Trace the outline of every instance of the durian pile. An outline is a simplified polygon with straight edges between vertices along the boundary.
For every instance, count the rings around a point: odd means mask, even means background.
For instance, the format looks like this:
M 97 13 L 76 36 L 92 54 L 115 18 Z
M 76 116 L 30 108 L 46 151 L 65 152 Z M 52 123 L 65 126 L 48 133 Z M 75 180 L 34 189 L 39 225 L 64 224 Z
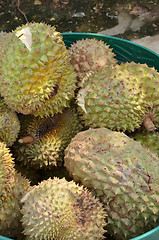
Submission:
M 0 235 L 17 240 L 99 240 L 103 239 L 114 240 L 128 240 L 152 229 L 159 224 L 159 117 L 159 74 L 156 69 L 145 64 L 129 62 L 119 64 L 112 48 L 101 40 L 93 39 L 87 39 L 78 40 L 66 48 L 61 33 L 57 31 L 55 27 L 44 23 L 36 23 L 32 22 L 21 26 L 10 32 L 0 32 L 1 43 L 0 50 L 0 206 Z

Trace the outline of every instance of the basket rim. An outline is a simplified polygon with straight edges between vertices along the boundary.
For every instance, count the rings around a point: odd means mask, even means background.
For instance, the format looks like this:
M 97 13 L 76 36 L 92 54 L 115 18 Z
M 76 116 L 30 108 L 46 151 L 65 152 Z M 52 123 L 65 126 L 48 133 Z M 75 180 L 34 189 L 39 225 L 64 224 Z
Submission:
M 150 52 L 156 56 L 157 57 L 159 57 L 159 54 L 158 54 L 154 51 L 146 47 L 134 42 L 130 40 L 125 39 L 118 37 L 116 37 L 108 35 L 101 34 L 95 33 L 78 32 L 77 32 L 65 32 L 61 33 L 62 35 L 63 36 L 70 36 L 70 35 L 74 36 L 78 36 L 83 35 L 85 37 L 89 36 L 91 37 L 95 36 L 99 37 L 103 37 L 101 38 L 105 37 L 109 39 L 112 39 L 124 42 L 130 44 L 135 45 L 143 49 L 144 50 L 146 50 Z

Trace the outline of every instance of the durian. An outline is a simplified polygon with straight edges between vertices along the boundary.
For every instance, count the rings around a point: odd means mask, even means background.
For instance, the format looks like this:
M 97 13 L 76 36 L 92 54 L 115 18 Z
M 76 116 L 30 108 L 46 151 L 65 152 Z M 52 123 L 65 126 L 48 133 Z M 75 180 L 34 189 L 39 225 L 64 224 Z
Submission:
M 113 67 L 112 69 L 107 70 L 103 70 L 91 75 L 83 85 L 83 87 L 78 91 L 77 96 L 77 103 L 79 107 L 79 111 L 86 125 L 92 127 L 104 127 L 108 128 L 112 130 L 123 131 L 127 131 L 131 132 L 138 128 L 142 125 L 143 121 L 149 110 L 149 104 L 145 100 L 145 94 L 142 88 L 142 84 L 140 84 L 135 80 L 135 76 L 129 74 L 122 71 L 117 67 Z
M 148 148 L 153 152 L 159 155 L 159 132 L 157 131 L 150 132 L 144 131 L 137 131 L 129 135 L 132 138 L 137 141 L 140 141 L 142 145 L 146 147 L 147 148 Z
M 145 93 L 146 99 L 146 101 L 148 101 L 152 103 L 154 102 L 154 104 L 159 103 L 159 73 L 154 67 L 150 67 L 146 64 L 136 63 L 132 61 L 132 62 L 121 63 L 120 65 L 116 65 L 116 69 L 117 68 L 124 72 L 126 74 L 127 72 L 130 76 L 133 75 L 135 76 L 137 81 L 141 84 L 142 84 L 142 87 Z
M 30 182 L 25 178 L 21 176 L 21 174 L 16 172 L 14 163 L 12 155 L 9 149 L 4 142 L 0 142 L 0 235 L 2 235 L 8 237 L 19 239 L 25 239 L 21 236 L 22 226 L 20 221 L 22 216 L 20 210 L 22 205 L 20 201 L 23 196 L 26 192 L 30 190 Z
M 2 54 L 4 54 L 4 50 L 5 52 L 6 50 L 8 39 L 10 35 L 10 33 L 1 31 L 0 34 L 0 43 L 1 41 L 0 50 L 0 54 L 4 55 Z M 0 60 L 1 62 L 1 58 Z
M 2 206 L 0 209 L 0 235 L 1 235 L 19 240 L 23 240 L 24 238 L 23 234 L 22 233 L 23 230 L 21 221 L 22 215 L 20 211 L 22 206 L 21 199 L 30 189 L 30 182 L 19 173 L 15 172 L 14 179 L 14 185 L 11 189 L 7 189 L 5 194 L 1 196 L 0 197 L 0 206 Z
M 70 62 L 70 57 L 62 38 L 61 34 L 57 32 L 54 26 L 51 26 L 44 23 L 28 23 L 17 28 L 8 35 L 7 41 L 5 44 L 5 49 L 1 49 L 0 54 L 1 59 L 0 62 L 1 73 L 0 80 L 0 93 L 4 99 L 5 103 L 14 111 L 25 114 L 32 114 L 43 117 L 44 116 L 53 115 L 58 112 L 61 112 L 65 107 L 69 106 L 70 99 L 74 98 L 74 91 L 76 88 L 76 74 Z
M 72 140 L 65 151 L 65 159 L 64 157 L 65 166 L 73 178 L 75 182 L 79 182 L 90 189 L 92 193 L 99 197 L 103 202 L 108 216 L 107 220 L 108 224 L 106 227 L 107 231 L 115 237 L 115 239 L 127 240 L 131 238 L 136 237 L 158 225 L 157 221 L 159 214 L 159 180 L 158 176 L 159 170 L 159 160 L 158 156 L 142 146 L 140 143 L 133 140 L 123 133 L 109 130 L 110 129 L 103 128 L 91 129 L 78 133 Z
M 149 103 L 150 107 L 149 112 L 144 120 L 147 125 L 148 130 L 152 131 L 159 127 L 159 73 L 154 67 L 150 67 L 146 64 L 137 63 L 133 62 L 125 62 L 127 63 L 122 63 L 120 66 L 116 64 L 116 68 L 117 68 L 124 72 L 124 74 L 129 74 L 131 81 L 131 75 L 135 76 L 135 80 L 139 82 L 142 86 L 142 90 L 144 91 L 145 95 L 145 101 Z
M 106 214 L 103 207 L 102 203 L 96 198 L 85 188 L 76 184 L 72 181 L 68 182 L 65 178 L 60 179 L 55 177 L 54 180 L 50 178 L 41 182 L 25 195 L 22 199 L 23 204 L 22 211 L 22 222 L 26 239 L 35 240 L 45 239 L 50 240 L 54 239 L 59 240 L 89 240 L 100 240 L 104 238 L 103 235 L 105 231 L 104 228 L 106 224 L 105 220 Z
M 16 140 L 18 136 L 18 134 L 20 130 L 20 123 L 16 112 L 13 112 L 11 109 L 10 110 L 6 104 L 5 105 L 3 99 L 0 99 L 0 141 L 4 142 L 9 146 L 13 145 L 13 144 Z
M 86 38 L 87 39 L 78 40 L 77 42 L 73 43 L 69 49 L 69 51 L 71 58 L 71 62 L 74 67 L 75 71 L 76 71 L 79 78 L 81 80 L 85 77 L 91 72 L 96 72 L 104 68 L 105 69 L 110 68 L 115 65 L 117 61 L 115 58 L 115 54 L 110 46 L 105 43 L 101 40 L 94 39 L 90 39 Z
M 54 166 L 61 166 L 63 163 L 63 152 L 66 147 L 74 136 L 83 128 L 82 124 L 75 109 L 76 108 L 65 108 L 62 113 L 55 114 L 53 117 L 42 118 L 38 117 L 30 117 L 31 120 L 25 121 L 25 117 L 23 117 L 24 121 L 21 121 L 22 128 L 22 133 L 20 133 L 18 142 L 14 143 L 13 149 L 15 158 L 19 161 L 24 165 L 28 165 L 38 169 L 40 168 Z M 24 127 L 26 131 L 23 131 Z
M 8 189 L 12 188 L 13 184 L 14 169 L 15 164 L 14 162 L 14 158 L 13 158 L 9 148 L 7 146 L 4 142 L 0 142 L 0 194 L 2 197 L 4 193 L 5 195 L 6 188 Z

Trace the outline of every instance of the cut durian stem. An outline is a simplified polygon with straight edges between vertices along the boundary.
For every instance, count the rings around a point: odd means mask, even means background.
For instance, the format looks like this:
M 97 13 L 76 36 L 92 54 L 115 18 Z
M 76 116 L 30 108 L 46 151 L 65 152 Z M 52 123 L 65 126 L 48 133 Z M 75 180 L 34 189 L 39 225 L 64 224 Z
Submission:
M 24 143 L 30 143 L 30 144 L 34 142 L 34 138 L 31 136 L 27 136 L 25 137 L 24 137 L 18 140 L 18 142 L 23 144 Z
M 156 128 L 153 122 L 149 116 L 146 116 L 143 121 L 143 124 L 147 131 L 152 131 L 156 130 Z

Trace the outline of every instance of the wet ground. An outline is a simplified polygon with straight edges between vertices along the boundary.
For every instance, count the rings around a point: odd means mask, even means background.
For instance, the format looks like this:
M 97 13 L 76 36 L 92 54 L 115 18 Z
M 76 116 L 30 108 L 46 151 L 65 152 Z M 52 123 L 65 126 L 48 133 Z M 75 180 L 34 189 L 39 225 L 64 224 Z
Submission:
M 159 33 L 159 0 L 135 0 L 137 1 L 125 0 L 116 1 L 108 0 L 80 0 L 30 0 L 5 0 L 0 2 L 0 31 L 11 31 L 20 25 L 24 24 L 28 21 L 35 21 L 39 22 L 41 21 L 56 26 L 57 30 L 61 32 L 92 32 L 96 33 L 101 32 L 108 35 L 112 35 L 127 39 L 140 38 L 149 35 L 151 36 Z

